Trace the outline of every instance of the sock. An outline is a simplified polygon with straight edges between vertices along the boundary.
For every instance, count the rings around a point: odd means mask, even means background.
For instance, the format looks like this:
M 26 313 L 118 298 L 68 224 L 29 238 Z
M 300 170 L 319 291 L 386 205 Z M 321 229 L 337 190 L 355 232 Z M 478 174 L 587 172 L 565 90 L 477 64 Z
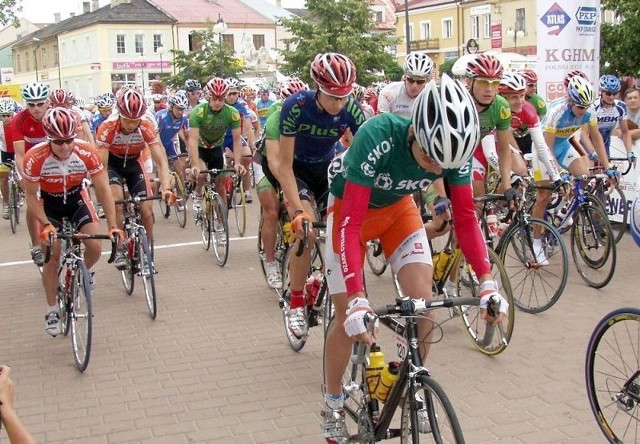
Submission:
M 339 410 L 343 408 L 344 400 L 343 394 L 341 393 L 337 395 L 333 395 L 327 392 L 326 391 L 324 395 L 326 406 L 333 410 Z
M 303 290 L 291 290 L 290 307 L 290 309 L 294 309 L 299 308 L 304 306 L 304 303 Z
M 47 314 L 53 312 L 59 313 L 59 307 L 56 303 L 56 305 L 48 306 L 47 313 Z

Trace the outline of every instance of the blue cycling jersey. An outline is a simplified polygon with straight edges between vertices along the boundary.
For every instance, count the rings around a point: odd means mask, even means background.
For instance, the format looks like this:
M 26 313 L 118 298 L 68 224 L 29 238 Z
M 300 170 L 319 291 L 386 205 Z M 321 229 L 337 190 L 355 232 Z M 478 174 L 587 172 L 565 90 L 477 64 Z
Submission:
M 168 108 L 158 111 L 155 115 L 158 128 L 158 132 L 162 143 L 166 150 L 170 150 L 173 152 L 174 139 L 180 130 L 184 128 L 185 130 L 189 129 L 189 119 L 183 115 L 180 119 L 175 119 Z
M 316 91 L 308 91 L 304 90 L 292 95 L 284 101 L 280 116 L 279 131 L 281 136 L 295 137 L 294 158 L 298 161 L 306 163 L 322 163 L 330 161 L 335 156 L 336 144 L 346 131 L 348 127 L 354 135 L 365 120 L 365 115 L 357 101 L 350 97 L 341 111 L 336 115 L 331 115 L 319 107 L 316 102 Z
M 91 124 L 91 130 L 94 136 L 95 136 L 97 129 L 100 125 L 101 123 L 105 121 L 108 117 L 103 117 L 101 113 L 98 111 L 93 114 L 93 118 Z
M 594 105 L 598 123 L 598 127 L 603 139 L 607 154 L 609 156 L 609 151 L 612 132 L 616 127 L 620 121 L 628 119 L 626 104 L 620 100 L 615 100 L 613 106 L 603 106 L 599 98 Z
M 246 102 L 242 99 L 238 99 L 235 103 L 229 106 L 234 107 L 240 113 L 241 121 L 241 133 L 244 126 L 244 121 L 250 118 L 250 114 L 248 106 Z M 225 134 L 223 146 L 225 148 L 233 149 L 233 141 L 232 132 L 229 128 Z M 242 144 L 245 145 L 245 143 Z

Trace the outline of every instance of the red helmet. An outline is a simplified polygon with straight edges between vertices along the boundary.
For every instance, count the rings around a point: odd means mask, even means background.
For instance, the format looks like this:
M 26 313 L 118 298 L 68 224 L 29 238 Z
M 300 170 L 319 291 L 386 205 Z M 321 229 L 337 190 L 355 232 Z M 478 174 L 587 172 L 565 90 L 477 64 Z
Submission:
M 72 95 L 69 91 L 62 89 L 56 89 L 50 93 L 49 98 L 50 102 L 53 107 L 65 107 L 71 104 L 73 104 L 74 100 Z
M 525 79 L 528 85 L 529 84 L 535 84 L 538 82 L 538 78 L 537 74 L 533 69 L 529 68 L 525 68 L 523 69 L 518 71 L 518 74 L 522 75 Z
M 282 83 L 280 87 L 280 96 L 283 100 L 301 90 L 307 90 L 308 88 L 306 84 L 303 81 L 296 77 L 287 77 Z
M 47 136 L 51 140 L 62 140 L 76 137 L 76 119 L 72 111 L 66 108 L 58 107 L 48 109 L 42 121 L 44 130 Z
M 569 83 L 572 77 L 578 76 L 588 80 L 588 78 L 587 74 L 580 70 L 570 70 L 565 76 L 564 81 L 564 85 L 565 89 L 568 88 Z
M 477 77 L 493 79 L 500 79 L 503 73 L 503 67 L 500 61 L 495 56 L 484 53 L 478 55 L 466 65 L 466 76 L 470 78 L 475 78 Z
M 147 103 L 142 93 L 136 89 L 128 88 L 123 90 L 119 93 L 116 101 L 116 105 L 119 113 L 124 117 L 130 119 L 137 119 L 142 117 L 145 113 L 147 109 Z
M 204 92 L 207 98 L 214 96 L 222 97 L 226 96 L 230 88 L 228 83 L 222 78 L 214 77 L 205 85 Z
M 356 68 L 352 61 L 347 57 L 340 53 L 331 53 L 318 54 L 312 63 L 310 69 L 310 75 L 321 91 L 327 94 L 337 97 L 345 97 L 351 94 L 353 84 L 356 80 Z

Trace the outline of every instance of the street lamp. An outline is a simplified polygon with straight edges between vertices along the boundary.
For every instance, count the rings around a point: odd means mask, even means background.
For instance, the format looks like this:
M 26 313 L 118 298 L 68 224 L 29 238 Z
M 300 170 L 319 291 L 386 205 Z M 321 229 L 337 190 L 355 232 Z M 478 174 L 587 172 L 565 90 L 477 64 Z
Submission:
M 213 27 L 213 31 L 218 34 L 219 38 L 220 62 L 220 71 L 219 75 L 222 76 L 223 66 L 223 61 L 222 34 L 228 29 L 227 25 L 224 21 L 219 12 L 219 17 L 217 21 Z
M 34 50 L 34 60 L 35 72 L 36 82 L 38 82 L 39 81 L 38 76 L 38 69 L 37 52 L 39 48 L 39 45 L 40 39 L 36 37 L 32 37 L 33 42 L 36 42 L 36 47 Z
M 161 74 L 161 78 L 163 74 L 163 58 L 164 48 L 160 43 L 156 49 L 156 53 L 159 55 L 161 64 L 160 68 Z
M 141 52 L 141 75 L 142 91 L 144 95 L 145 89 L 144 68 L 145 66 L 144 56 L 144 52 Z
M 518 38 L 522 39 L 524 37 L 524 33 L 521 29 L 516 31 L 514 27 L 508 27 L 506 31 L 506 35 L 514 39 L 514 52 L 517 53 L 517 44 Z

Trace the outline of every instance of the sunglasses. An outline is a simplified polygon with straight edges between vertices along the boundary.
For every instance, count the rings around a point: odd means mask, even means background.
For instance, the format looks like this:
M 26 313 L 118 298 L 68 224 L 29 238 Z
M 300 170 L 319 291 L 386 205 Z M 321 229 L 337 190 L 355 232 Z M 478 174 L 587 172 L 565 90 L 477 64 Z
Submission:
M 31 108 L 36 107 L 41 107 L 45 105 L 45 102 L 40 102 L 36 103 L 30 102 L 26 104 Z
M 492 80 L 486 79 L 476 79 L 475 82 L 481 87 L 490 87 L 494 89 L 498 88 L 500 84 L 500 80 L 496 79 Z
M 414 84 L 422 85 L 426 83 L 428 81 L 425 79 L 416 79 L 408 77 L 405 77 L 405 79 L 408 83 L 412 84 L 416 83 Z
M 11 114 L 2 114 L 1 116 L 0 114 L 0 118 L 10 118 L 14 116 Z
M 209 99 L 209 100 L 216 101 L 223 101 L 225 100 L 225 96 L 223 96 L 211 95 Z
M 588 109 L 589 107 L 590 106 L 586 106 L 575 104 L 573 104 L 573 106 L 579 109 L 584 110 Z
M 618 93 L 615 93 L 607 91 L 602 91 L 602 94 L 609 96 L 614 96 Z
M 531 87 L 535 87 L 538 85 L 535 83 L 529 83 L 525 86 Z
M 68 138 L 66 139 L 61 139 L 51 140 L 51 143 L 58 145 L 71 144 L 73 143 L 75 139 L 73 138 Z
M 139 125 L 140 124 L 142 119 L 138 118 L 139 119 L 133 119 L 127 118 L 123 116 L 120 116 L 120 117 L 124 123 L 135 125 Z
M 188 94 L 195 95 L 200 94 L 200 91 L 189 91 Z
M 228 95 L 237 95 L 240 93 L 236 91 L 234 92 L 228 92 Z

